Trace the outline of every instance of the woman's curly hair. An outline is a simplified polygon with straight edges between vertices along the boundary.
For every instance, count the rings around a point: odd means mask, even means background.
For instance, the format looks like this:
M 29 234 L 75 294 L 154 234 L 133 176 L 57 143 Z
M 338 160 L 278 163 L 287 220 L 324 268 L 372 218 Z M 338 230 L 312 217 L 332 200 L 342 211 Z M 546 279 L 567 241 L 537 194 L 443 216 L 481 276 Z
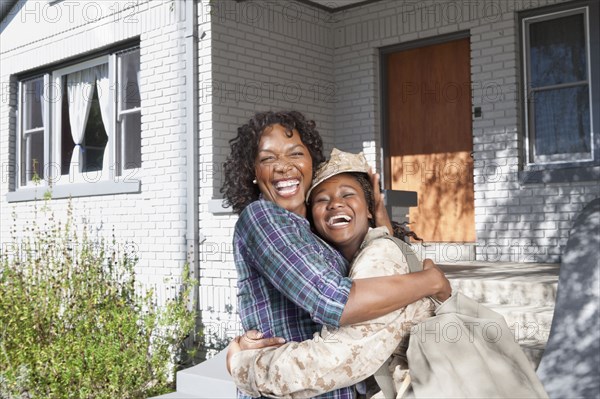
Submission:
M 315 171 L 318 165 L 325 160 L 322 150 L 322 140 L 316 128 L 314 120 L 307 120 L 302 113 L 295 111 L 278 112 L 268 111 L 255 114 L 248 122 L 237 129 L 237 136 L 230 141 L 231 152 L 224 164 L 224 181 L 220 191 L 224 196 L 225 204 L 231 207 L 236 214 L 240 214 L 246 206 L 259 198 L 260 191 L 257 184 L 252 183 L 255 178 L 255 160 L 261 135 L 266 128 L 275 124 L 279 124 L 286 128 L 291 138 L 293 129 L 297 130 L 303 143 L 307 147 L 312 159 L 313 171 Z

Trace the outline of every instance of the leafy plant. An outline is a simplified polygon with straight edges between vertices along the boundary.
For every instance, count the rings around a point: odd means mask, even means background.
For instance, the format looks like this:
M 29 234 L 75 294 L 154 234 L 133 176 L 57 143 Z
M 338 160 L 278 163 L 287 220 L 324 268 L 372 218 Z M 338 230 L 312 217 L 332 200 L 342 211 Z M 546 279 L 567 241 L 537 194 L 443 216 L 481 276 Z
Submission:
M 172 283 L 175 292 L 165 305 L 157 306 L 154 289 L 142 290 L 134 272 L 137 256 L 118 244 L 114 238 L 110 244 L 101 239 L 91 239 L 86 225 L 78 230 L 74 228 L 72 207 L 69 203 L 68 215 L 65 222 L 57 221 L 47 207 L 42 208 L 50 215 L 37 215 L 20 233 L 15 226 L 11 231 L 12 243 L 4 243 L 0 267 L 0 398 L 144 398 L 173 390 L 174 373 L 184 354 L 183 342 L 194 331 L 195 313 L 189 302 L 195 283 L 186 265 L 179 284 Z M 41 227 L 37 222 L 41 216 L 49 218 Z

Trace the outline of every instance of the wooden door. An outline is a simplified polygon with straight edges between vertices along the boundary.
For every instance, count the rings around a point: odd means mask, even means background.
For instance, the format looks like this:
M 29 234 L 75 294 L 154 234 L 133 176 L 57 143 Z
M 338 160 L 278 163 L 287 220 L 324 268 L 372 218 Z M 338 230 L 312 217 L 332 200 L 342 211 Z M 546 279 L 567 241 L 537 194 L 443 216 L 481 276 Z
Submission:
M 387 129 L 388 145 L 387 149 L 388 181 L 392 189 L 418 192 L 418 207 L 411 208 L 409 216 L 412 230 L 428 242 L 475 242 L 473 174 L 470 63 L 470 53 L 469 38 L 446 42 L 392 53 L 383 59 L 387 64 Z

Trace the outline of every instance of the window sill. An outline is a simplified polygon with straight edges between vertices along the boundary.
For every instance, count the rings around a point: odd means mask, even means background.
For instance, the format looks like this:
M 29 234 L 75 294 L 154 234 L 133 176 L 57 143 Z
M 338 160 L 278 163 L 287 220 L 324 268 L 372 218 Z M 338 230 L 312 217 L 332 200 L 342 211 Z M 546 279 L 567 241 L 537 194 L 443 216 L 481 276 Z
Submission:
M 591 166 L 568 167 L 537 170 L 533 168 L 541 168 L 542 166 L 533 167 L 519 172 L 518 177 L 521 184 L 559 183 L 572 182 L 596 181 L 600 180 L 600 166 L 596 165 L 589 165 Z
M 52 199 L 58 199 L 107 195 L 137 193 L 141 193 L 141 182 L 136 180 L 125 182 L 114 182 L 110 181 L 90 183 L 79 183 L 64 185 L 56 185 L 51 188 L 51 195 Z M 7 193 L 7 202 L 18 202 L 38 200 L 44 199 L 44 194 L 50 189 L 47 185 L 29 188 L 23 188 L 16 191 Z
M 225 207 L 223 204 L 224 199 L 212 199 L 208 201 L 208 211 L 213 214 L 218 215 L 234 214 L 233 213 L 233 211 L 231 207 Z

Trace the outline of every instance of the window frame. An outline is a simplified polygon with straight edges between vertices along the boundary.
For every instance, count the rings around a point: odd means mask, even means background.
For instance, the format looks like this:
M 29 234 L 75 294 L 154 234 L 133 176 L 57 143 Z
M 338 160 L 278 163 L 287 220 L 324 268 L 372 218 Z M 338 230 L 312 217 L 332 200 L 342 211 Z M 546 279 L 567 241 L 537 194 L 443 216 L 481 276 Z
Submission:
M 576 0 L 522 11 L 517 14 L 517 22 L 520 47 L 518 51 L 521 58 L 520 67 L 521 96 L 522 100 L 519 105 L 521 134 L 521 153 L 518 180 L 522 184 L 557 183 L 577 181 L 592 181 L 600 179 L 600 134 L 598 130 L 600 126 L 600 70 L 594 69 L 592 65 L 600 65 L 600 24 L 594 21 L 600 16 L 600 6 L 596 1 L 586 0 Z M 528 121 L 526 114 L 529 103 L 528 83 L 526 83 L 527 70 L 525 60 L 528 47 L 525 35 L 526 31 L 523 20 L 561 14 L 583 8 L 587 9 L 586 25 L 587 29 L 586 35 L 588 72 L 590 100 L 590 108 L 591 158 L 586 160 L 574 159 L 543 163 L 539 162 L 530 162 L 529 139 Z
M 41 166 L 44 177 L 37 183 L 33 180 L 28 180 L 26 175 L 28 170 L 23 162 L 23 143 L 26 135 L 37 134 L 33 132 L 24 132 L 24 119 L 27 115 L 23 106 L 25 97 L 24 88 L 25 84 L 42 78 L 42 84 L 44 89 L 49 88 L 49 78 L 48 74 L 39 74 L 28 78 L 18 81 L 18 91 L 17 100 L 18 104 L 17 111 L 17 127 L 16 154 L 18 165 L 16 177 L 16 187 L 33 187 L 39 184 L 46 184 L 48 178 L 48 174 L 52 168 L 47 168 L 43 163 Z M 42 119 L 43 127 L 41 128 L 43 137 L 44 146 L 43 150 L 45 163 L 49 164 L 49 144 L 50 108 L 49 106 L 50 102 L 49 91 L 41 95 L 45 100 L 45 104 L 42 108 Z
M 88 197 L 92 196 L 137 193 L 141 193 L 141 182 L 138 177 L 141 167 L 124 170 L 117 165 L 123 160 L 117 160 L 117 125 L 116 98 L 119 84 L 116 67 L 117 54 L 140 48 L 139 39 L 121 43 L 85 56 L 81 56 L 15 75 L 17 86 L 17 94 L 14 114 L 16 119 L 15 140 L 13 148 L 15 152 L 16 172 L 13 176 L 13 188 L 6 196 L 8 203 L 43 199 L 46 192 L 51 189 L 52 198 Z M 61 135 L 60 125 L 62 117 L 61 110 L 62 103 L 56 103 L 58 93 L 62 93 L 61 81 L 64 75 L 96 65 L 104 64 L 108 59 L 111 117 L 112 129 L 107 133 L 108 141 L 102 170 L 62 175 L 60 166 L 61 158 Z M 26 172 L 23 167 L 25 161 L 22 154 L 23 144 L 24 111 L 23 107 L 24 83 L 43 77 L 45 106 L 43 106 L 44 140 L 44 178 L 38 182 L 30 181 L 23 183 L 22 176 Z M 56 85 L 59 78 L 58 92 Z M 140 103 L 140 116 L 142 106 Z
M 522 19 L 523 42 L 522 44 L 524 52 L 523 59 L 524 67 L 524 96 L 528 99 L 524 109 L 525 119 L 525 148 L 527 165 L 540 165 L 594 161 L 594 144 L 595 136 L 594 127 L 592 86 L 591 54 L 589 19 L 589 7 L 582 6 L 575 8 L 551 12 L 528 17 Z M 590 141 L 591 147 L 589 153 L 577 153 L 546 155 L 536 155 L 534 142 L 536 133 L 534 108 L 531 100 L 537 92 L 565 88 L 578 87 L 576 86 L 588 85 L 588 98 L 590 109 Z M 575 15 L 583 15 L 586 59 L 586 80 L 555 85 L 550 85 L 539 88 L 531 87 L 530 51 L 529 26 L 533 23 L 556 20 L 556 19 Z
M 121 83 L 119 79 L 122 68 L 122 59 L 120 56 L 126 53 L 137 51 L 141 53 L 139 46 L 114 53 L 114 60 L 116 68 L 112 70 L 119 72 L 115 78 L 117 89 L 115 92 L 116 98 L 114 102 L 115 106 L 114 114 L 115 124 L 113 130 L 115 141 L 114 149 L 115 159 L 119 159 L 119 163 L 113 163 L 115 171 L 118 175 L 132 171 L 136 171 L 140 168 L 127 168 L 125 163 L 126 147 L 124 143 L 126 140 L 122 129 L 123 117 L 132 114 L 139 113 L 141 121 L 142 112 L 141 99 L 139 107 L 124 109 L 122 108 L 123 90 L 126 90 L 125 85 Z M 139 85 L 137 90 L 140 90 Z
M 63 97 L 68 94 L 62 92 L 63 80 L 66 75 L 86 69 L 105 64 L 108 64 L 109 78 L 109 82 L 114 82 L 114 60 L 114 55 L 104 55 L 96 58 L 55 70 L 50 73 L 53 86 L 53 95 L 57 89 L 61 91 L 59 99 L 52 98 L 51 105 L 53 119 L 52 132 L 56 132 L 51 143 L 52 162 L 62 166 L 62 135 L 57 132 L 61 132 L 62 116 L 62 105 Z M 73 168 L 71 165 L 67 174 L 63 175 L 60 169 L 51 177 L 56 184 L 67 184 L 87 182 L 93 182 L 103 180 L 112 180 L 115 178 L 114 167 L 110 167 L 114 164 L 114 144 L 110 144 L 113 140 L 115 120 L 114 91 L 111 86 L 110 94 L 112 98 L 110 102 L 111 122 L 114 128 L 107 131 L 108 138 L 106 154 L 108 157 L 108 161 L 103 161 L 103 167 L 99 174 L 108 173 L 108 178 L 97 178 L 98 171 L 88 172 L 83 172 L 83 162 L 77 165 L 77 169 L 72 174 Z M 104 165 L 107 165 L 108 170 L 105 170 Z M 55 173 L 55 168 L 52 168 Z

